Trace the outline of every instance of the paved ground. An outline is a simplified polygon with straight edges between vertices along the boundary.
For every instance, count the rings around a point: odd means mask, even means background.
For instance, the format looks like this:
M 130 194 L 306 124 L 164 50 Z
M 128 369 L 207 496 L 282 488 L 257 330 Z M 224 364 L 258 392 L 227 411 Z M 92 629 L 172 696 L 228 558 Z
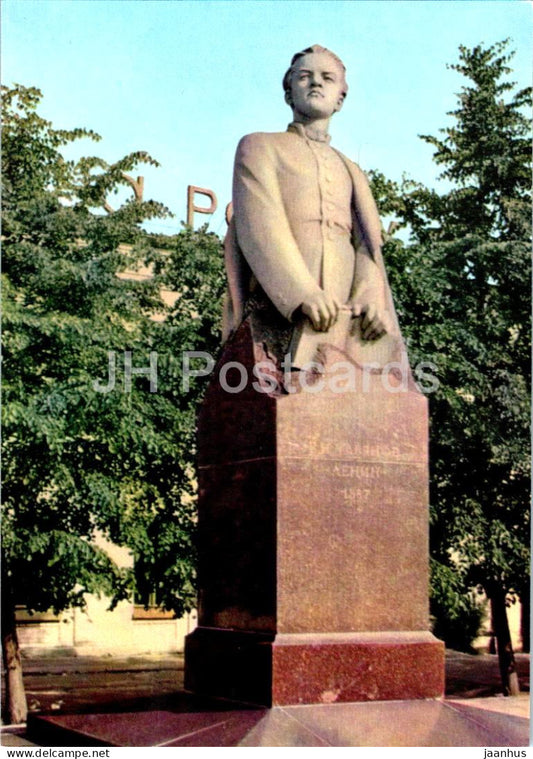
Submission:
M 154 656 L 140 658 L 82 657 L 67 656 L 50 658 L 34 657 L 24 659 L 24 674 L 30 711 L 35 714 L 43 711 L 55 713 L 59 720 L 72 720 L 72 714 L 81 715 L 96 711 L 114 715 L 113 724 L 118 725 L 126 713 L 148 713 L 170 719 L 169 730 L 175 730 L 177 694 L 183 686 L 183 656 Z M 439 734 L 441 743 L 380 744 L 385 745 L 462 745 L 442 742 L 445 732 L 460 729 L 453 721 L 460 719 L 478 727 L 485 721 L 486 739 L 502 736 L 502 742 L 493 745 L 522 745 L 529 713 L 529 655 L 517 654 L 517 663 L 523 695 L 515 699 L 502 697 L 500 687 L 497 657 L 488 655 L 473 656 L 449 651 L 446 658 L 446 701 L 434 724 L 449 725 Z M 246 735 L 242 740 L 254 740 L 256 735 L 267 736 L 283 722 L 288 730 L 294 719 L 301 725 L 303 716 L 311 714 L 310 707 L 292 707 L 303 711 L 295 715 L 288 711 L 255 711 L 239 718 L 239 726 L 245 719 Z M 2 745 L 37 745 L 28 743 L 24 728 L 12 731 L 3 729 Z M 361 710 L 361 705 L 353 705 L 360 723 L 362 711 L 369 716 L 372 709 Z M 359 743 L 319 743 L 310 745 L 374 745 Z M 413 724 L 418 724 L 416 711 L 420 706 L 403 707 L 413 710 Z M 321 722 L 323 710 L 313 716 L 313 724 Z M 474 745 L 486 745 L 481 732 Z M 218 731 L 228 729 L 225 722 L 218 720 Z M 419 723 L 426 724 L 429 717 L 425 712 Z M 431 740 L 425 733 L 418 740 Z M 325 732 L 321 740 L 328 740 L 329 733 Z M 348 738 L 344 740 L 362 740 L 358 736 Z M 395 710 L 390 704 L 385 710 Z M 201 732 L 212 728 L 202 727 Z M 239 745 L 254 745 L 246 742 Z
M 446 698 L 475 698 L 502 695 L 498 661 L 498 657 L 494 655 L 482 654 L 475 656 L 453 651 L 446 651 Z M 530 654 L 515 654 L 516 663 L 522 692 L 530 693 Z
M 154 655 L 141 657 L 90 657 L 32 658 L 24 661 L 23 667 L 29 710 L 34 711 L 76 712 L 89 710 L 95 706 L 105 706 L 111 708 L 115 705 L 136 701 L 161 701 L 183 688 L 184 670 L 184 656 L 176 654 L 171 656 Z

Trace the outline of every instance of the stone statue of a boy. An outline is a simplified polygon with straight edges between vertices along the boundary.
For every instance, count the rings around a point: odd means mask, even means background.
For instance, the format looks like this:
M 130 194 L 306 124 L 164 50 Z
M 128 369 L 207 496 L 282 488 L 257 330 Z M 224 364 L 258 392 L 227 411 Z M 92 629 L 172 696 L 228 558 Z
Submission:
M 381 257 L 381 223 L 367 180 L 359 167 L 329 145 L 328 129 L 331 116 L 342 108 L 347 91 L 344 65 L 333 52 L 314 44 L 294 56 L 283 80 L 286 101 L 293 110 L 293 121 L 285 133 L 252 133 L 241 139 L 236 153 L 233 187 L 233 215 L 226 240 L 226 265 L 229 287 L 225 318 L 226 338 L 248 315 L 252 323 L 254 342 L 260 342 L 270 357 L 280 362 L 288 348 L 295 324 L 307 318 L 315 331 L 326 333 L 335 325 L 341 311 L 360 317 L 360 333 L 366 342 L 398 330 Z

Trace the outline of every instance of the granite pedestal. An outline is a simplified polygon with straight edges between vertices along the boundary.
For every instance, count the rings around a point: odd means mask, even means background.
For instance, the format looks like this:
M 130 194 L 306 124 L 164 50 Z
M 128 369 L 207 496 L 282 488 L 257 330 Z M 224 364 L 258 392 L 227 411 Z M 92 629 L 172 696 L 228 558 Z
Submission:
M 444 683 L 443 645 L 428 632 L 427 400 L 412 384 L 383 382 L 381 373 L 357 377 L 358 386 L 341 392 L 337 383 L 312 391 L 265 393 L 254 389 L 252 370 L 257 357 L 246 323 L 223 354 L 199 416 L 199 626 L 186 640 L 186 687 L 194 692 L 265 706 L 295 704 L 441 697 Z M 239 362 L 249 373 L 250 381 L 242 388 L 242 369 L 225 375 L 226 390 L 220 384 L 220 370 L 229 361 Z M 239 393 L 228 392 L 227 388 L 240 386 Z

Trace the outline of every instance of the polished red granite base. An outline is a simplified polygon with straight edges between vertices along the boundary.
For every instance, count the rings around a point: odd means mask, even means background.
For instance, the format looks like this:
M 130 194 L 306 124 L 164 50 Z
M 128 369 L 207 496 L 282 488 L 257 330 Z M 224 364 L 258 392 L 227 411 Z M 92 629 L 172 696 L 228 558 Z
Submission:
M 427 632 L 308 634 L 278 634 L 273 638 L 260 634 L 236 632 L 219 629 L 199 628 L 187 638 L 187 661 L 186 688 L 195 692 L 264 706 L 431 698 L 442 697 L 444 689 L 444 645 Z
M 264 716 L 265 710 L 254 710 L 247 711 L 200 711 L 193 713 L 177 713 L 171 710 L 158 710 L 142 712 L 109 713 L 70 715 L 29 716 L 28 733 L 40 745 L 50 746 L 169 747 L 237 745 Z

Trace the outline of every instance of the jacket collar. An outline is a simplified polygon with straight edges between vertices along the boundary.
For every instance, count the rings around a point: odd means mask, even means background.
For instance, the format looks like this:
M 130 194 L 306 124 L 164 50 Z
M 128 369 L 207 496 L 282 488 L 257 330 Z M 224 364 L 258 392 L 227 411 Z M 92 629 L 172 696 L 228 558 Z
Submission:
M 319 134 L 315 132 L 310 128 L 306 128 L 302 123 L 298 122 L 291 122 L 288 126 L 287 131 L 299 134 L 303 138 L 318 142 L 329 144 L 331 139 L 330 135 Z

